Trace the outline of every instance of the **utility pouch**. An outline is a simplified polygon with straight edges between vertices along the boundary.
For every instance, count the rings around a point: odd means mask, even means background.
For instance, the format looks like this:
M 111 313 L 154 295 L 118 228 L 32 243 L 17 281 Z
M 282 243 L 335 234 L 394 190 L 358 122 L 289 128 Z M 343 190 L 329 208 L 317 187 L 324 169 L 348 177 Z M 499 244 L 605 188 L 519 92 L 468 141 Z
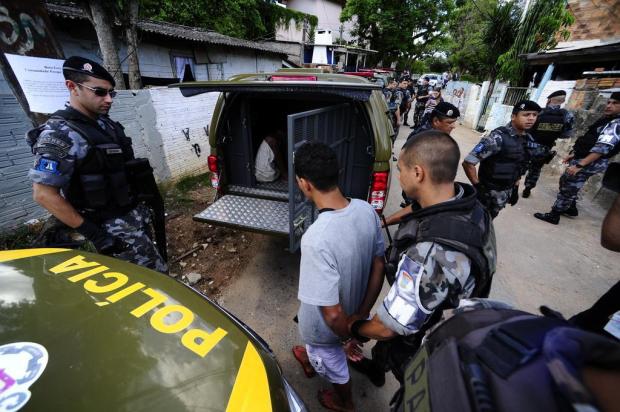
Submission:
M 129 160 L 125 164 L 125 168 L 129 182 L 134 192 L 139 200 L 148 200 L 154 195 L 153 188 L 157 186 L 154 179 L 153 170 L 148 159 L 142 158 Z
M 106 181 L 105 176 L 101 174 L 85 174 L 79 176 L 83 192 L 86 205 L 85 206 L 93 209 L 105 207 L 107 204 Z
M 131 203 L 130 187 L 124 170 L 119 172 L 111 173 L 108 175 L 109 183 L 109 189 L 113 198 L 115 199 L 117 205 L 121 207 L 129 206 Z

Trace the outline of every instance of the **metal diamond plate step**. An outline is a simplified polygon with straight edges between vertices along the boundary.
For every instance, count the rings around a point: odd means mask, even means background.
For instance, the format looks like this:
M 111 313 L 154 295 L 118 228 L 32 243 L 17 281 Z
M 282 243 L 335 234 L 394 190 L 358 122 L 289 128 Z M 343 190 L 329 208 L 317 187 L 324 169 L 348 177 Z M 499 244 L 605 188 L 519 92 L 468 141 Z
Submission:
M 266 184 L 258 184 L 257 187 L 250 187 L 234 185 L 230 185 L 226 188 L 228 193 L 233 194 L 247 196 L 256 196 L 270 199 L 288 201 L 288 193 L 285 186 L 283 190 L 279 185 L 275 185 L 271 182 Z
M 288 235 L 289 231 L 289 216 L 288 203 L 286 202 L 234 195 L 225 195 L 199 214 L 194 216 L 194 220 L 219 225 L 279 235 Z

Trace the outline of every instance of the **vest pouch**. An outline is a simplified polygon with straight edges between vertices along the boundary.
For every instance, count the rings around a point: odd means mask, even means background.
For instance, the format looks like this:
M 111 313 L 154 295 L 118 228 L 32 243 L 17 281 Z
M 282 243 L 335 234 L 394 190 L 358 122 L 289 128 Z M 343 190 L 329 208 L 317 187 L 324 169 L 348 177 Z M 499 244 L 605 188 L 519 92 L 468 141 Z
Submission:
M 79 176 L 85 201 L 85 207 L 95 209 L 105 207 L 107 204 L 107 199 L 106 180 L 104 175 L 100 174 L 85 174 Z
M 111 194 L 115 201 L 116 205 L 122 207 L 129 206 L 132 200 L 131 195 L 131 189 L 127 180 L 126 175 L 124 171 L 120 172 L 110 173 L 108 176 Z
M 148 159 L 143 158 L 128 160 L 125 165 L 129 182 L 133 190 L 137 197 L 143 200 L 147 200 L 153 196 L 156 185 L 153 173 L 153 170 L 148 160 Z

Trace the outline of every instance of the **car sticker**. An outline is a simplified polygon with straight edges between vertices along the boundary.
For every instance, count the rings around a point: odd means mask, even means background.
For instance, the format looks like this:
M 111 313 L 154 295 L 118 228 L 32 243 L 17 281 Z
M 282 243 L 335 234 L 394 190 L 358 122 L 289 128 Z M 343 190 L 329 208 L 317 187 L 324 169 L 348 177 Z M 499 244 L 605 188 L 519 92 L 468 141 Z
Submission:
M 0 346 L 0 412 L 17 411 L 27 403 L 31 396 L 29 388 L 41 375 L 47 366 L 48 360 L 48 354 L 46 349 L 40 344 L 29 342 L 17 342 Z

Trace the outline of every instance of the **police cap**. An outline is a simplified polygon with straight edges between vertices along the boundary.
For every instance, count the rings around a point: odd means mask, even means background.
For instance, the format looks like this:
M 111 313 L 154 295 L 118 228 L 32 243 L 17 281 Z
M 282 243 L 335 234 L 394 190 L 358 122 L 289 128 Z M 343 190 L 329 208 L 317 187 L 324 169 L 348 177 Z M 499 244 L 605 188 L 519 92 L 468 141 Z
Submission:
M 542 110 L 540 106 L 535 102 L 530 100 L 522 100 L 518 102 L 517 102 L 514 107 L 512 113 L 513 114 L 517 114 L 518 112 L 525 111 L 534 111 L 539 112 Z
M 549 99 L 556 97 L 565 96 L 567 95 L 566 91 L 562 90 L 557 90 L 546 97 Z
M 611 93 L 610 99 L 612 99 L 620 101 L 620 92 L 615 92 Z
M 423 79 L 427 81 L 430 81 L 430 77 L 428 76 L 424 76 Z
M 101 65 L 89 59 L 78 56 L 71 56 L 63 63 L 63 72 L 68 71 L 80 73 L 93 77 L 109 81 L 114 88 L 115 82 L 111 74 Z
M 446 117 L 453 119 L 457 119 L 460 115 L 460 112 L 457 107 L 450 103 L 446 102 L 439 102 L 432 113 L 434 113 Z

